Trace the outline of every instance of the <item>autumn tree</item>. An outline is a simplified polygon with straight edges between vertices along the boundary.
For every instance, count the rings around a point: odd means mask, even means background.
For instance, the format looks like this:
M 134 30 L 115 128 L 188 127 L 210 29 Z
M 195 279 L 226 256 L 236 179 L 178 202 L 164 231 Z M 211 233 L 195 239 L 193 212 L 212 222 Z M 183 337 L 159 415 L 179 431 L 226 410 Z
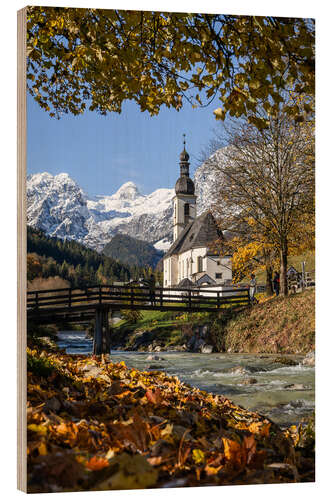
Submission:
M 312 122 L 297 122 L 281 111 L 273 116 L 267 115 L 263 109 L 262 116 L 268 124 L 266 128 L 259 129 L 246 121 L 228 127 L 225 138 L 226 146 L 208 159 L 207 164 L 216 172 L 219 192 L 214 208 L 222 230 L 230 230 L 233 237 L 237 237 L 244 243 L 257 242 L 264 248 L 271 248 L 278 252 L 280 263 L 281 293 L 286 296 L 288 292 L 286 272 L 288 254 L 291 246 L 299 245 L 299 240 L 306 237 L 302 232 L 306 226 L 308 231 L 313 233 L 314 197 L 314 143 Z
M 216 118 L 224 120 L 227 115 L 253 118 L 259 102 L 265 100 L 267 109 L 276 112 L 281 104 L 281 91 L 293 90 L 299 96 L 314 94 L 314 46 L 315 28 L 313 19 L 178 13 L 43 7 L 29 7 L 27 11 L 27 67 L 28 89 L 42 108 L 58 118 L 62 113 L 81 114 L 87 107 L 102 114 L 112 111 L 120 113 L 124 100 L 134 100 L 143 112 L 147 110 L 152 116 L 158 113 L 162 105 L 179 110 L 186 100 L 194 107 L 204 106 L 217 97 L 221 107 L 215 110 Z M 299 107 L 285 102 L 285 110 L 298 117 Z M 259 127 L 263 125 L 257 117 L 254 123 Z
M 42 275 L 42 265 L 40 261 L 40 257 L 35 253 L 28 253 L 27 258 L 27 279 L 28 281 L 32 281 L 35 277 L 38 277 Z

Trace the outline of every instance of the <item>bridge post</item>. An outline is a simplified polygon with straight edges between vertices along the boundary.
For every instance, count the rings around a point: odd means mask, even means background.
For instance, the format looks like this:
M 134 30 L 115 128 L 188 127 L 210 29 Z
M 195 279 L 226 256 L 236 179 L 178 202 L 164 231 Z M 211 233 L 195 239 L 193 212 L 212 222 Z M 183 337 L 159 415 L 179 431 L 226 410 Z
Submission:
M 93 354 L 97 355 L 104 354 L 109 354 L 110 350 L 110 334 L 108 316 L 108 309 L 104 308 L 98 307 L 95 312 L 95 328 L 94 333 Z
M 102 328 L 103 330 L 102 323 L 102 312 L 101 308 L 96 308 L 95 313 L 94 337 L 93 348 L 93 354 L 97 355 L 102 354 Z
M 109 318 L 109 312 L 107 308 L 105 308 L 104 310 L 103 308 L 102 327 L 102 353 L 105 354 L 109 354 L 111 345 L 110 339 Z

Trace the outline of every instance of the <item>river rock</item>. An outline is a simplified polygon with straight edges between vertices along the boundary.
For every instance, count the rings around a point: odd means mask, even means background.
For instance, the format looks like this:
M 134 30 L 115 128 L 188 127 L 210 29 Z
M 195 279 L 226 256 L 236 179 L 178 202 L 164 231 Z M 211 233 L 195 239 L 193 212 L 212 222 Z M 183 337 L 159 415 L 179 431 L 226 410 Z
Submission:
M 151 354 L 147 356 L 146 360 L 151 361 L 153 360 L 158 361 L 165 360 L 165 358 L 163 358 L 157 355 L 155 355 Z
M 307 366 L 314 367 L 315 365 L 315 351 L 312 351 L 308 353 L 302 361 L 302 365 Z
M 168 350 L 173 351 L 178 351 L 182 352 L 187 351 L 187 347 L 186 344 L 182 344 L 184 345 L 176 345 L 170 346 L 169 345 Z
M 288 384 L 284 386 L 284 389 L 293 390 L 307 390 L 308 388 L 304 385 L 300 383 L 295 383 L 297 384 Z
M 166 368 L 162 365 L 154 364 L 152 364 L 148 366 L 148 369 L 159 370 Z
M 273 362 L 282 364 L 288 366 L 297 366 L 298 364 L 299 363 L 289 358 L 285 357 L 281 356 L 283 357 L 278 357 L 272 360 Z
M 249 377 L 244 379 L 241 381 L 241 384 L 246 385 L 256 384 L 259 381 L 255 378 L 253 377 Z
M 229 371 L 229 373 L 232 373 L 238 375 L 244 375 L 249 373 L 253 373 L 259 370 L 250 366 L 244 366 L 238 365 L 234 367 L 232 367 Z M 262 370 L 261 368 L 260 371 Z
M 205 343 L 204 339 L 200 338 L 196 338 L 195 344 L 194 347 L 194 351 L 197 352 L 201 351 L 201 348 Z
M 208 331 L 208 327 L 209 326 L 205 325 L 203 327 L 202 325 L 201 331 L 202 332 L 200 332 L 203 337 L 205 337 L 207 335 Z
M 232 367 L 229 371 L 229 373 L 232 373 L 236 375 L 244 375 L 248 372 L 247 371 L 244 367 L 240 366 L 234 366 L 236 367 Z
M 200 349 L 201 353 L 210 354 L 213 352 L 213 346 L 208 344 L 203 344 Z

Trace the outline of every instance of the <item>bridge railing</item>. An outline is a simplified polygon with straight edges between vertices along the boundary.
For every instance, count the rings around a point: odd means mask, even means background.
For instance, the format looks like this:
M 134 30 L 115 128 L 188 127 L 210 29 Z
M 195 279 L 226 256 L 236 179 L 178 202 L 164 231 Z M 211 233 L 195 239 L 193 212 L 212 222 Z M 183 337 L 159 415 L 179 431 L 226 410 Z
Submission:
M 50 290 L 27 291 L 27 312 L 45 309 L 63 308 L 92 307 L 99 305 L 107 305 L 124 309 L 146 307 L 150 305 L 158 308 L 169 307 L 179 308 L 184 307 L 189 309 L 202 307 L 211 309 L 233 305 L 245 304 L 249 302 L 249 295 L 248 288 L 240 288 L 221 290 L 213 290 L 196 288 L 186 289 L 157 287 L 153 289 L 146 287 L 140 287 L 121 285 L 99 285 L 79 289 L 65 288 Z

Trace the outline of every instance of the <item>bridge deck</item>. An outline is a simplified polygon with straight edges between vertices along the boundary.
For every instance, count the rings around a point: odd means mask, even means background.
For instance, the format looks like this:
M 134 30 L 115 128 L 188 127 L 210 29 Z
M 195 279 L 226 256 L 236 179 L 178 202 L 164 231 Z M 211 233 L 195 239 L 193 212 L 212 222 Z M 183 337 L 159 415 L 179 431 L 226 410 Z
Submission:
M 27 298 L 27 317 L 33 319 L 50 317 L 54 318 L 68 316 L 79 317 L 80 313 L 93 317 L 96 310 L 101 308 L 109 310 L 122 310 L 127 309 L 138 310 L 185 311 L 193 312 L 202 311 L 218 311 L 225 308 L 249 304 L 249 298 L 248 289 L 228 289 L 227 291 L 198 289 L 156 288 L 152 290 L 146 287 L 112 286 L 96 286 L 83 289 L 74 289 L 66 288 L 62 289 L 29 291 Z

